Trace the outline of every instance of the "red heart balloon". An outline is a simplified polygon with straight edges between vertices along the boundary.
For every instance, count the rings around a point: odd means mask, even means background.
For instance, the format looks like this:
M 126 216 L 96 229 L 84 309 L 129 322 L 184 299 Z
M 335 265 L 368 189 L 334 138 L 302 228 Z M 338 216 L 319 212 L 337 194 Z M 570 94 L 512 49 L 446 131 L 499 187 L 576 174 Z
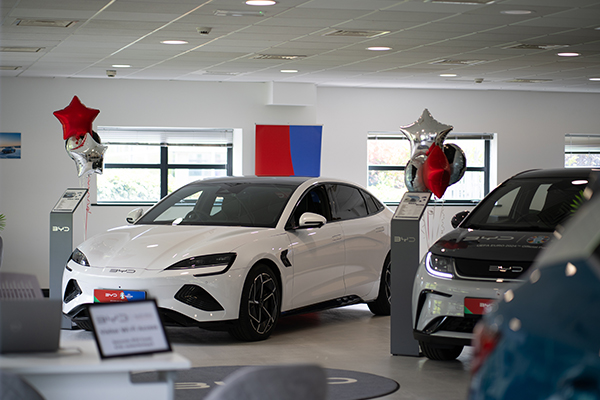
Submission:
M 421 170 L 424 184 L 429 190 L 439 198 L 442 197 L 449 184 L 451 172 L 449 163 L 441 147 L 435 144 L 432 144 L 426 154 L 427 158 L 424 163 Z
M 60 121 L 63 127 L 63 139 L 66 140 L 73 136 L 81 137 L 88 133 L 92 134 L 92 123 L 100 111 L 96 109 L 87 108 L 86 106 L 82 104 L 78 97 L 74 96 L 70 104 L 64 109 L 56 111 L 53 113 Z

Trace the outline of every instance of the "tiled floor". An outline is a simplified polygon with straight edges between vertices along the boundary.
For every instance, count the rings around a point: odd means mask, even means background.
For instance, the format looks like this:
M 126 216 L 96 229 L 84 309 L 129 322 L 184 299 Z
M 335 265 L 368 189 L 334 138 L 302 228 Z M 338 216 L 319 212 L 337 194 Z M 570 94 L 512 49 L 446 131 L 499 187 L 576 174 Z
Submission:
M 469 365 L 471 357 L 471 348 L 467 347 L 455 362 L 435 362 L 422 357 L 393 356 L 390 352 L 390 317 L 373 317 L 365 304 L 316 313 L 282 318 L 274 334 L 267 341 L 248 343 L 235 341 L 225 332 L 211 332 L 194 328 L 167 328 L 174 350 L 191 360 L 193 366 L 232 365 L 266 365 L 286 363 L 316 363 L 324 367 L 365 372 L 383 376 L 396 380 L 401 385 L 398 391 L 380 399 L 461 400 L 466 398 L 469 379 Z M 78 340 L 93 340 L 92 333 L 81 331 L 63 331 L 63 337 Z

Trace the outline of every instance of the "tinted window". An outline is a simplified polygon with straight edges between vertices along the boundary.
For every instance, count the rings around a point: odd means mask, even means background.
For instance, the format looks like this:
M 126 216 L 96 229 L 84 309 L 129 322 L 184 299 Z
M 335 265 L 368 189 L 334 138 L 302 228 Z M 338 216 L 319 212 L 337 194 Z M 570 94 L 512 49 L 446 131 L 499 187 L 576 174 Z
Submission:
M 312 189 L 307 192 L 298 203 L 292 215 L 291 225 L 297 227 L 299 224 L 299 220 L 302 214 L 306 212 L 310 212 L 324 216 L 329 221 L 331 221 L 331 216 L 330 209 L 325 191 L 321 185 Z
M 382 210 L 384 207 L 380 202 L 371 195 L 363 190 L 361 190 L 361 192 L 366 202 L 369 214 L 374 214 Z
M 210 183 L 204 182 L 185 186 L 161 201 L 140 220 L 138 224 L 208 225 L 227 226 L 275 227 L 285 206 L 296 187 L 291 185 L 237 182 L 233 183 Z
M 479 206 L 471 214 L 461 227 L 477 229 L 508 230 L 553 231 L 559 223 L 563 223 L 573 213 L 582 202 L 585 185 L 570 178 L 548 178 L 544 179 L 515 179 L 507 182 L 499 187 L 483 200 Z
M 350 186 L 338 184 L 329 185 L 329 193 L 332 200 L 333 208 L 332 212 L 334 220 L 344 220 L 367 216 L 368 215 L 367 206 L 363 197 L 358 189 Z

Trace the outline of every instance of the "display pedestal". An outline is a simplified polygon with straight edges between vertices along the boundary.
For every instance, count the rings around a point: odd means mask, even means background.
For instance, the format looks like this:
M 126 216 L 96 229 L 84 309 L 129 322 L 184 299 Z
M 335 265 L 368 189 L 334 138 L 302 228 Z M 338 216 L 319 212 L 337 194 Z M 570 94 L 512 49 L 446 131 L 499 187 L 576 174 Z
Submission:
M 414 279 L 420 260 L 420 221 L 431 195 L 429 192 L 407 192 L 398 206 L 391 223 L 391 336 L 391 351 L 392 355 L 419 356 L 419 344 L 413 337 L 412 314 L 412 294 Z
M 50 298 L 61 299 L 62 293 L 62 279 L 65 266 L 72 252 L 73 242 L 73 215 L 88 190 L 79 188 L 77 189 L 67 189 L 61 197 L 53 209 L 50 214 L 50 234 L 49 295 Z M 71 321 L 67 318 L 63 316 L 62 329 L 72 329 Z

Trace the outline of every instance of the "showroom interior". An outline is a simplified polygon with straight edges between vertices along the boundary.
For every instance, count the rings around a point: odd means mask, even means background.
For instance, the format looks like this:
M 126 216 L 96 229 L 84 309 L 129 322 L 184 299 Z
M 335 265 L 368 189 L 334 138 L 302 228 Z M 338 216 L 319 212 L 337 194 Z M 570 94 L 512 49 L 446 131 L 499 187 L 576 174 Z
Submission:
M 439 122 L 452 126 L 454 134 L 488 134 L 490 138 L 489 169 L 490 189 L 521 171 L 538 168 L 562 168 L 565 164 L 565 134 L 600 135 L 600 2 L 595 0 L 500 0 L 496 1 L 378 0 L 278 0 L 273 7 L 250 7 L 241 0 L 56 0 L 3 0 L 0 63 L 0 132 L 20 132 L 20 159 L 0 159 L 0 212 L 7 220 L 0 234 L 4 245 L 0 271 L 35 275 L 42 289 L 49 289 L 50 213 L 67 188 L 89 188 L 89 195 L 73 214 L 73 247 L 105 230 L 126 224 L 126 215 L 139 204 L 98 204 L 96 196 L 96 173 L 80 177 L 66 150 L 61 123 L 53 113 L 66 108 L 76 95 L 86 107 L 99 110 L 92 127 L 150 127 L 227 129 L 232 131 L 232 170 L 235 175 L 255 175 L 255 125 L 322 125 L 320 175 L 368 186 L 368 133 L 397 131 L 417 121 L 425 109 Z M 390 354 L 390 317 L 373 316 L 364 304 L 282 318 L 270 339 L 260 342 L 241 343 L 223 332 L 183 328 L 167 328 L 173 351 L 189 359 L 193 367 L 315 363 L 325 368 L 369 373 L 396 381 L 400 387 L 382 399 L 465 399 L 468 391 L 471 348 L 466 348 L 456 361 L 438 362 L 419 357 Z M 472 204 L 436 204 L 427 225 L 438 236 L 451 230 L 450 218 L 458 211 L 474 208 Z M 19 26 L 19 21 L 50 20 L 77 21 L 67 27 Z M 92 332 L 64 329 L 62 333 L 73 341 L 94 342 Z M 376 32 L 373 36 L 322 36 L 336 29 Z M 220 16 L 216 12 L 255 12 L 259 8 L 263 15 Z M 301 55 L 297 58 L 252 59 L 259 55 Z M 431 239 L 421 230 L 421 252 L 426 251 Z M 168 46 L 159 41 L 182 38 L 187 44 Z M 388 46 L 390 50 L 368 51 L 368 46 Z M 580 53 L 571 57 L 556 56 L 560 51 Z M 463 63 L 432 63 L 453 58 Z M 532 45 L 522 49 L 507 48 L 519 44 Z

